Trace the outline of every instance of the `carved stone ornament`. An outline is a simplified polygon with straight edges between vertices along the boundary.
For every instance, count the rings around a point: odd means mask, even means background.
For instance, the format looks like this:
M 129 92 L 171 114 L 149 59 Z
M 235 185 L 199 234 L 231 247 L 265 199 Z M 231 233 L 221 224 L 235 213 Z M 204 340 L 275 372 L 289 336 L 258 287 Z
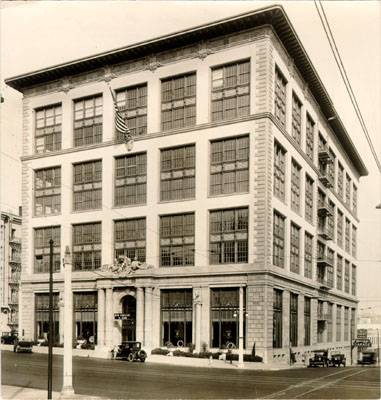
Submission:
M 126 256 L 120 256 L 116 259 L 115 259 L 113 264 L 106 264 L 101 267 L 100 272 L 106 272 L 116 274 L 120 276 L 126 276 L 134 273 L 139 270 L 144 270 L 151 269 L 154 267 L 146 263 L 143 263 L 137 260 L 132 260 Z
M 74 86 L 70 81 L 68 78 L 64 78 L 62 81 L 61 87 L 61 91 L 65 92 L 63 93 L 68 93 L 70 90 L 74 88 Z
M 199 290 L 197 289 L 194 290 L 194 294 L 193 301 L 194 305 L 202 305 L 201 296 L 201 294 Z
M 104 70 L 104 75 L 102 79 L 103 80 L 106 82 L 109 82 L 113 79 L 117 77 L 112 71 L 110 67 L 105 67 Z
M 203 60 L 208 56 L 214 52 L 211 49 L 207 48 L 202 48 L 198 50 L 197 53 L 195 53 L 194 57 L 197 58 L 201 58 L 199 59 Z
M 146 65 L 145 69 L 150 71 L 153 72 L 162 65 L 161 63 L 157 61 L 156 57 L 150 57 Z

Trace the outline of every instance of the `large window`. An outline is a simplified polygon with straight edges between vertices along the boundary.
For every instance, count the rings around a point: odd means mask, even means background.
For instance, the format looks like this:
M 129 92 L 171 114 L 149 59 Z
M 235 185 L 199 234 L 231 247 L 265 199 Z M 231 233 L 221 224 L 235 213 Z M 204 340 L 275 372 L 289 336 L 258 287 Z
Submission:
M 354 184 L 353 186 L 352 199 L 352 210 L 355 215 L 357 215 L 357 198 L 358 194 L 357 192 L 357 188 Z
M 337 213 L 337 245 L 343 248 L 343 219 L 344 221 L 343 213 L 338 208 Z
M 299 273 L 300 267 L 300 229 L 298 226 L 293 223 L 291 223 L 290 236 L 290 271 L 295 273 Z
M 101 95 L 99 95 L 76 100 L 74 103 L 74 147 L 89 145 L 102 142 L 102 118 L 103 100 Z
M 280 290 L 274 289 L 273 294 L 273 348 L 282 348 L 282 327 L 283 309 L 283 305 L 282 298 L 283 292 Z
M 34 315 L 35 323 L 35 340 L 40 339 L 44 339 L 47 341 L 49 338 L 49 293 L 35 293 L 35 311 Z M 53 344 L 58 346 L 59 342 L 59 293 L 53 293 Z
M 274 188 L 273 188 L 275 196 L 283 200 L 285 199 L 285 171 L 286 151 L 279 143 L 275 142 L 274 145 Z
M 94 270 L 100 268 L 101 264 L 101 222 L 73 225 L 73 270 L 77 271 L 84 270 Z
M 290 345 L 294 347 L 298 345 L 298 295 L 291 292 L 290 297 Z
M 292 136 L 300 146 L 301 143 L 301 114 L 302 104 L 298 97 L 297 97 L 295 93 L 293 93 L 292 98 Z
M 292 158 L 291 169 L 291 208 L 294 210 L 298 212 L 300 208 L 300 195 L 301 173 L 301 168 L 297 162 L 293 159 Z
M 239 344 L 239 288 L 215 288 L 211 290 L 211 303 L 210 307 L 211 311 L 211 348 L 224 348 L 231 343 L 238 348 Z M 246 313 L 246 292 L 244 288 L 243 305 L 244 316 Z M 245 348 L 246 336 L 246 322 L 244 317 L 244 326 L 243 333 L 244 346 Z
M 335 239 L 335 204 L 330 200 L 328 200 L 329 208 L 331 209 L 332 213 L 332 214 L 327 216 L 327 232 L 330 238 L 334 241 Z
M 165 201 L 186 199 L 195 198 L 195 145 L 185 146 L 161 150 L 161 172 L 160 195 L 160 200 Z
M 346 178 L 345 195 L 345 202 L 349 209 L 351 206 L 351 187 L 352 185 L 350 176 L 347 174 L 346 173 Z
M 189 74 L 168 78 L 161 80 L 162 122 L 162 130 L 166 130 L 180 128 L 188 126 L 192 126 L 196 124 L 196 75 L 194 72 Z
M 115 206 L 123 206 L 137 204 L 142 204 L 146 203 L 147 169 L 146 153 L 132 154 L 115 158 Z
M 351 223 L 350 225 L 350 220 L 346 218 L 345 221 L 345 251 L 349 253 L 350 253 L 350 229 Z
M 329 303 L 328 301 L 327 308 L 327 342 L 329 343 L 333 341 L 333 308 L 332 303 Z
M 349 309 L 348 307 L 344 307 L 344 341 L 349 341 L 349 328 L 350 330 L 349 323 Z
M 357 283 L 356 270 L 356 266 L 354 265 L 352 265 L 351 278 L 351 294 L 354 296 L 356 296 L 357 290 Z
M 74 165 L 74 185 L 73 189 L 74 205 L 74 211 L 80 211 L 92 209 L 100 209 L 102 206 L 102 160 L 97 160 Z
M 309 115 L 310 114 L 307 114 L 306 121 L 306 154 L 308 158 L 313 161 L 314 159 L 314 152 L 315 144 L 314 131 L 315 123 Z
M 333 187 L 335 187 L 336 169 L 335 171 L 336 165 L 336 156 L 332 149 L 330 148 L 329 147 L 330 162 L 328 162 L 328 167 L 327 165 L 328 170 L 328 174 L 330 182 L 332 183 Z
M 132 136 L 139 136 L 147 134 L 147 84 L 129 87 L 116 91 L 116 97 L 118 108 L 124 119 L 129 129 Z M 121 135 L 119 131 L 117 135 Z
M 248 115 L 250 114 L 250 61 L 247 60 L 218 67 L 212 69 L 212 121 L 220 121 Z
M 337 255 L 337 259 L 336 278 L 336 286 L 337 290 L 342 290 L 343 286 L 343 257 L 339 255 Z
M 164 267 L 171 266 L 187 266 L 194 265 L 195 233 L 195 222 L 194 213 L 189 213 L 185 214 L 171 215 L 160 216 L 160 265 Z
M 35 171 L 35 183 L 34 187 L 35 203 L 35 216 L 45 216 L 57 214 L 61 212 L 61 167 L 54 167 L 52 168 L 41 169 Z
M 305 198 L 305 217 L 308 222 L 312 223 L 313 221 L 313 207 L 314 187 L 314 182 L 312 178 L 308 175 L 306 173 L 306 177 Z
M 319 317 L 317 322 L 317 342 L 319 343 L 323 343 L 324 339 L 324 334 L 326 326 L 325 325 L 325 321 L 322 319 L 320 318 L 324 317 L 324 302 L 322 301 L 318 301 L 318 306 L 317 310 L 318 316 Z
M 97 306 L 97 292 L 83 292 L 79 293 L 74 293 L 73 299 L 74 307 L 75 335 L 76 340 L 86 340 L 87 344 L 92 345 L 97 344 L 97 323 L 98 319 Z
M 357 256 L 357 229 L 353 224 L 352 226 L 352 256 L 355 257 Z
M 210 264 L 244 263 L 248 263 L 248 208 L 238 208 L 236 209 L 231 209 L 210 211 Z
M 350 262 L 347 260 L 345 260 L 345 264 L 344 279 L 344 291 L 347 293 L 349 293 L 350 281 Z
M 287 82 L 284 76 L 277 66 L 275 69 L 275 82 L 274 105 L 274 109 L 275 117 L 280 123 L 284 128 L 286 124 L 286 103 L 287 95 L 286 90 Z
M 338 305 L 336 305 L 336 340 L 337 342 L 341 342 L 342 338 L 342 306 Z
M 115 221 L 114 227 L 115 247 L 115 258 L 122 256 L 126 256 L 132 260 L 136 259 L 142 263 L 146 260 L 146 218 L 137 218 L 135 219 L 131 219 Z
M 344 191 L 344 167 L 340 164 L 342 163 L 338 162 L 338 169 L 337 184 L 337 188 L 338 196 L 342 199 L 343 199 Z
M 249 136 L 219 140 L 211 142 L 211 164 L 210 171 L 211 175 L 210 186 L 210 194 L 213 195 L 244 192 L 247 192 L 249 188 Z
M 285 262 L 284 264 L 285 242 L 285 217 L 275 211 L 274 210 L 273 217 L 273 264 L 280 267 L 284 268 Z
M 312 268 L 313 242 L 313 236 L 306 232 L 305 231 L 304 252 L 304 276 L 311 279 L 312 277 Z
M 42 153 L 61 150 L 62 132 L 62 106 L 59 104 L 35 110 L 35 153 Z
M 311 299 L 305 296 L 304 301 L 304 345 L 308 347 L 311 343 Z
M 192 289 L 173 289 L 167 290 L 161 289 L 161 333 L 162 345 L 186 346 L 192 342 Z
M 61 244 L 60 235 L 60 226 L 48 226 L 50 227 L 38 228 L 34 229 L 34 273 L 49 273 L 49 264 L 50 244 L 50 240 L 53 239 L 53 271 L 57 273 L 60 269 L 60 248 Z

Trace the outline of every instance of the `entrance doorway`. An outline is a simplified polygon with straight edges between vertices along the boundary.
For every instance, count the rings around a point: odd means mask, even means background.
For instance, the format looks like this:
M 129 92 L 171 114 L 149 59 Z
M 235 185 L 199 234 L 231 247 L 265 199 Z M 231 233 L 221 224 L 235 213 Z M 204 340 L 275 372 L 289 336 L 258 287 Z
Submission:
M 122 341 L 136 341 L 136 298 L 130 295 L 124 297 L 122 304 L 122 311 L 127 317 L 127 319 L 122 320 Z

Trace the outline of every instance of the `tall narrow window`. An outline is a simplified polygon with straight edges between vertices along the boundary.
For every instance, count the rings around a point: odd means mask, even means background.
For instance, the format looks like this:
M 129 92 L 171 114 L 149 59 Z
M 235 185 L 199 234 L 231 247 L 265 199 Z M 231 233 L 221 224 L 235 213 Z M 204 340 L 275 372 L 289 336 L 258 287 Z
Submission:
M 347 174 L 346 173 L 346 178 L 345 195 L 345 202 L 348 207 L 349 209 L 351 205 L 351 187 L 352 185 L 350 176 Z
M 327 261 L 329 265 L 327 267 L 327 283 L 330 288 L 333 288 L 334 286 L 334 277 L 333 273 L 334 263 L 334 252 L 332 249 L 328 247 L 327 250 Z
M 211 195 L 245 192 L 249 191 L 249 138 L 248 136 L 221 140 L 211 142 L 211 164 L 210 171 L 211 175 L 210 186 L 210 191 Z
M 275 117 L 280 123 L 284 128 L 286 124 L 286 90 L 287 82 L 284 76 L 277 66 L 275 69 L 275 82 L 274 109 Z
M 344 279 L 344 291 L 347 293 L 349 293 L 350 283 L 350 262 L 347 260 L 345 260 L 345 264 Z
M 305 296 L 304 301 L 304 345 L 308 347 L 311 343 L 311 299 Z
M 291 292 L 290 297 L 290 345 L 296 347 L 298 344 L 298 295 Z
M 338 305 L 336 305 L 336 340 L 337 342 L 341 342 L 342 340 L 342 306 Z
M 329 237 L 332 238 L 333 242 L 335 239 L 335 204 L 330 200 L 328 200 L 329 207 L 332 213 L 332 214 L 327 217 L 327 228 Z
M 282 298 L 283 292 L 280 290 L 274 289 L 273 294 L 273 348 L 282 348 L 282 335 L 283 329 L 282 331 L 283 308 Z
M 139 136 L 147 134 L 147 84 L 119 89 L 116 93 L 116 98 L 118 107 L 129 129 L 132 136 Z M 119 131 L 117 135 L 121 135 Z
M 354 184 L 353 186 L 352 197 L 352 210 L 355 216 L 356 214 L 357 216 L 357 195 L 358 197 L 357 188 Z
M 338 208 L 337 213 L 337 245 L 343 248 L 343 221 L 344 219 L 343 214 Z
M 220 121 L 248 115 L 250 114 L 250 61 L 247 60 L 222 66 L 212 69 L 212 121 Z
M 132 154 L 115 158 L 115 206 L 123 206 L 137 204 L 146 204 L 147 168 L 147 158 L 146 153 Z
M 192 289 L 162 289 L 160 299 L 161 329 L 162 346 L 183 346 L 192 343 Z
M 329 179 L 333 186 L 334 187 L 335 187 L 336 169 L 336 156 L 332 149 L 330 147 L 329 149 L 330 161 L 328 164 L 328 173 Z
M 293 223 L 291 223 L 290 236 L 291 236 L 290 241 L 290 268 L 291 272 L 298 273 L 300 272 L 300 228 L 296 225 Z
M 344 168 L 340 162 L 338 162 L 338 168 L 337 185 L 337 189 L 338 195 L 340 199 L 343 199 L 344 191 Z
M 352 265 L 351 283 L 351 294 L 354 296 L 356 296 L 357 290 L 357 283 L 356 270 L 356 266 L 354 265 Z
M 301 114 L 302 104 L 299 99 L 296 95 L 297 94 L 293 93 L 292 98 L 292 136 L 300 146 L 301 143 Z
M 304 254 L 304 276 L 311 279 L 312 277 L 312 264 L 313 244 L 313 236 L 306 232 L 305 233 Z
M 211 308 L 211 347 L 216 348 L 227 347 L 231 343 L 237 347 L 239 344 L 239 319 L 237 319 L 239 307 L 239 288 L 232 288 L 215 288 L 211 289 L 210 310 Z M 244 316 L 243 339 L 245 348 L 246 336 L 246 321 Z M 244 287 L 243 304 L 244 315 L 246 314 L 246 295 Z
M 273 264 L 279 267 L 284 268 L 285 264 L 284 262 L 285 244 L 285 218 L 274 210 L 273 217 Z
M 312 178 L 307 174 L 306 175 L 306 179 L 305 198 L 305 217 L 308 222 L 312 223 L 313 221 L 313 206 L 314 186 L 314 182 Z
M 102 142 L 102 124 L 103 102 L 103 97 L 100 95 L 77 100 L 74 103 L 74 147 L 89 145 Z
M 355 257 L 357 256 L 357 229 L 353 224 L 352 226 L 352 256 Z
M 317 341 L 318 343 L 322 343 L 324 339 L 324 333 L 326 329 L 325 322 L 326 315 L 324 313 L 324 302 L 319 300 L 318 301 L 318 307 L 317 314 L 318 312 L 317 335 Z
M 78 292 L 73 294 L 73 300 L 74 312 L 73 316 L 75 320 L 75 330 L 74 334 L 76 339 L 82 339 L 86 340 L 89 345 L 93 347 L 97 342 L 97 324 L 98 318 L 97 311 L 98 307 L 97 300 L 97 292 Z
M 336 286 L 337 290 L 342 290 L 343 286 L 343 257 L 339 255 L 337 255 L 337 260 L 336 279 Z
M 53 239 L 53 271 L 57 273 L 60 269 L 60 253 L 61 241 L 60 226 L 48 226 L 50 227 L 38 228 L 34 228 L 34 273 L 49 273 L 50 257 L 49 258 L 50 251 L 50 240 Z
M 81 211 L 91 209 L 100 209 L 102 206 L 102 160 L 97 160 L 74 165 L 74 211 Z
M 344 307 L 344 341 L 349 341 L 349 328 L 350 330 L 349 323 L 349 309 L 348 307 Z
M 350 253 L 350 229 L 351 223 L 350 225 L 350 220 L 346 218 L 345 221 L 345 251 L 349 253 Z
M 60 104 L 37 109 L 35 111 L 35 153 L 42 153 L 61 150 L 62 134 L 62 106 Z
M 195 224 L 194 213 L 187 214 L 172 215 L 160 216 L 160 265 L 164 267 L 175 266 L 187 266 L 194 265 L 194 254 Z
M 115 241 L 115 258 L 122 256 L 126 256 L 132 260 L 137 260 L 143 262 L 146 260 L 146 218 L 134 218 L 136 219 L 131 219 L 115 221 L 114 227 L 115 229 L 114 233 Z
M 244 263 L 248 263 L 248 208 L 238 208 L 236 209 L 231 209 L 210 211 L 210 264 Z
M 273 188 L 275 196 L 283 200 L 285 199 L 285 169 L 286 151 L 279 143 L 275 142 L 274 145 L 274 186 Z
M 190 146 L 185 146 L 161 150 L 161 172 L 160 199 L 163 201 L 186 199 L 195 198 L 195 145 L 188 145 Z
M 333 308 L 332 303 L 329 303 L 328 301 L 327 308 L 327 342 L 329 343 L 333 341 Z
M 49 330 L 49 293 L 35 293 L 35 309 L 34 313 L 35 327 L 35 340 L 42 339 L 48 340 Z M 53 328 L 53 344 L 58 346 L 59 342 L 59 293 L 53 293 Z
M 301 168 L 297 162 L 293 159 L 292 158 L 291 169 L 291 208 L 296 211 L 299 211 L 300 207 L 300 194 Z
M 37 170 L 35 172 L 35 183 L 34 187 L 35 189 L 34 193 L 35 197 L 34 202 L 35 216 L 45 216 L 57 214 L 61 213 L 61 167 L 55 167 L 53 168 L 49 168 Z
M 308 158 L 313 161 L 314 159 L 314 150 L 315 146 L 314 131 L 315 123 L 309 115 L 310 114 L 307 114 L 306 121 L 306 154 Z
M 93 223 L 73 225 L 73 271 L 88 270 L 94 270 L 100 268 L 101 264 L 101 222 Z
M 176 129 L 188 126 L 193 126 L 196 122 L 196 73 L 191 73 L 189 74 L 163 79 L 161 83 L 161 97 L 162 103 L 161 107 L 162 111 L 162 130 Z

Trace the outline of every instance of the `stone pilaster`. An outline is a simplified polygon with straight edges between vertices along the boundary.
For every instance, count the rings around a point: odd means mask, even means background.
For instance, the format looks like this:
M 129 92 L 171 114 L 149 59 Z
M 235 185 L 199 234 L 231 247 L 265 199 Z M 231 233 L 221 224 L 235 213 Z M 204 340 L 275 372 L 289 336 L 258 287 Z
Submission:
M 142 342 L 143 342 L 144 338 L 144 295 L 143 288 L 139 287 L 136 290 L 137 307 L 136 310 L 136 340 Z
M 144 344 L 147 349 L 150 349 L 152 345 L 152 339 L 151 341 L 152 335 L 152 287 L 146 287 L 145 290 L 145 310 L 144 331 Z
M 97 346 L 102 348 L 105 344 L 105 292 L 103 288 L 99 288 L 98 291 L 98 323 L 97 342 Z
M 111 348 L 113 344 L 113 329 L 114 321 L 113 300 L 113 290 L 111 287 L 106 289 L 106 321 L 105 334 L 106 332 L 105 340 L 105 344 L 106 346 Z

